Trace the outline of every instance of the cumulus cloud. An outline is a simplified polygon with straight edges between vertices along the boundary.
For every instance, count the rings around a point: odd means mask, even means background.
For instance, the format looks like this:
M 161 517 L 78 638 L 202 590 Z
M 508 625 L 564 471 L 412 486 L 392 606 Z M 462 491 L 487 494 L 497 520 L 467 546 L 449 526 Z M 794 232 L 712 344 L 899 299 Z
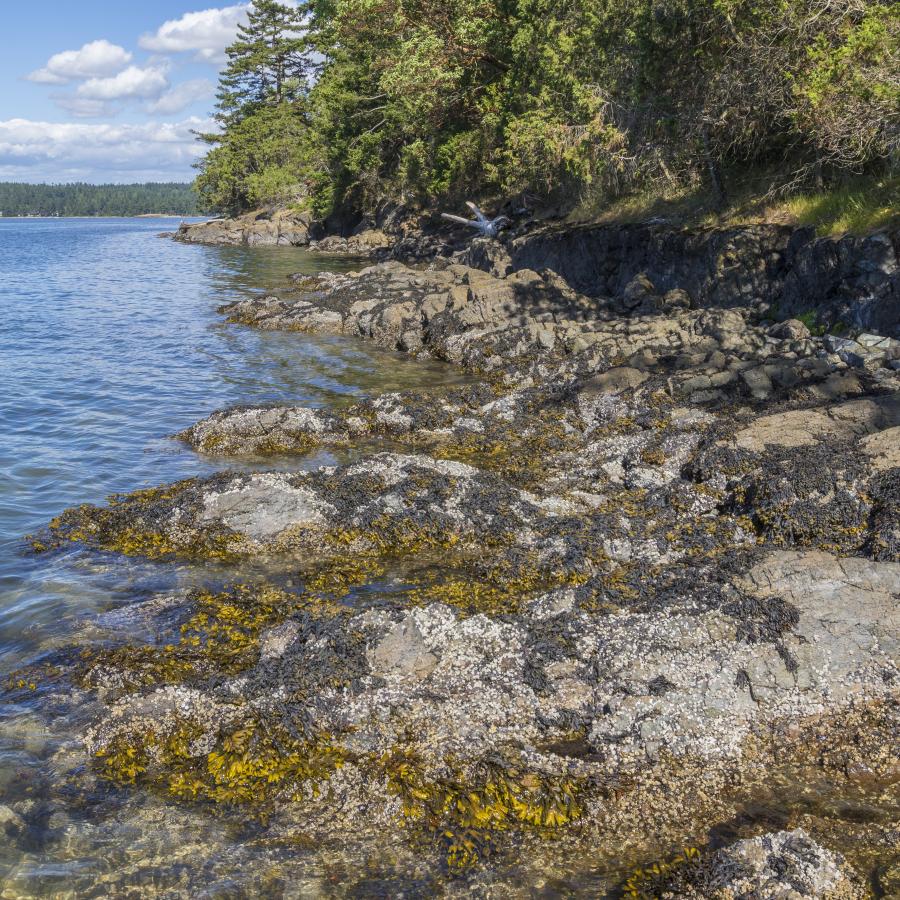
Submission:
M 121 47 L 104 40 L 98 40 L 85 44 L 80 50 L 69 50 L 56 54 L 49 59 L 45 66 L 26 76 L 31 81 L 49 84 L 63 84 L 79 79 L 110 76 L 122 70 L 132 60 L 132 54 Z
M 152 66 L 144 68 L 136 66 L 130 66 L 112 77 L 91 78 L 79 85 L 77 92 L 80 97 L 90 99 L 106 101 L 131 98 L 141 98 L 145 99 L 157 97 L 169 87 L 169 83 L 164 66 Z
M 161 53 L 183 53 L 192 52 L 197 59 L 209 62 L 220 62 L 224 57 L 225 48 L 235 40 L 238 26 L 246 22 L 250 3 L 243 3 L 219 9 L 210 9 L 188 13 L 177 19 L 166 21 L 155 33 L 143 35 L 138 43 L 143 49 Z
M 147 107 L 151 113 L 165 115 L 173 115 L 181 112 L 194 103 L 202 100 L 206 100 L 213 95 L 215 88 L 214 84 L 208 79 L 202 78 L 187 81 L 176 86 L 162 95 Z
M 34 181 L 43 180 L 133 181 L 150 180 L 190 180 L 193 176 L 191 165 L 204 151 L 191 130 L 207 131 L 212 126 L 209 121 L 192 117 L 176 123 L 111 124 L 55 123 L 17 119 L 0 121 L 0 178 Z

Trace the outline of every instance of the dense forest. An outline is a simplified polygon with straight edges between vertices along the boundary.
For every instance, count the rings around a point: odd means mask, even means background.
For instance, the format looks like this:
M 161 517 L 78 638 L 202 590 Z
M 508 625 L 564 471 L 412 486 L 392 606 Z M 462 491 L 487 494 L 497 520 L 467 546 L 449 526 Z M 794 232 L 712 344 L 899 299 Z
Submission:
M 211 207 L 232 213 L 267 204 L 303 203 L 322 216 L 342 209 L 369 213 L 385 198 L 421 205 L 466 197 L 522 197 L 571 205 L 647 191 L 706 191 L 717 204 L 725 203 L 737 172 L 764 171 L 771 193 L 837 184 L 851 173 L 895 177 L 900 157 L 900 3 L 863 0 L 455 0 L 311 0 L 295 9 L 267 0 L 256 0 L 249 21 L 230 50 L 218 97 L 219 133 L 200 136 L 212 146 L 199 168 L 198 189 Z
M 0 216 L 132 216 L 146 214 L 196 215 L 201 212 L 198 195 L 191 184 L 177 183 L 152 183 L 121 185 L 95 185 L 83 183 L 61 184 L 35 184 L 0 182 Z

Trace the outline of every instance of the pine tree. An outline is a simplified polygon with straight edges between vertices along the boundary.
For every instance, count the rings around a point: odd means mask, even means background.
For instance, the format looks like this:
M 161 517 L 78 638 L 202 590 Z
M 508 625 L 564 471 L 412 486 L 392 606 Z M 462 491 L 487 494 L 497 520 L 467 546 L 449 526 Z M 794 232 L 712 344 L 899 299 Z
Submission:
M 305 95 L 309 68 L 309 44 L 304 32 L 304 20 L 307 14 L 306 4 L 291 8 L 273 0 L 255 0 L 249 12 L 247 24 L 239 27 L 237 39 L 227 50 L 228 63 L 220 78 L 217 120 L 226 127 L 238 123 L 262 106 L 297 101 Z

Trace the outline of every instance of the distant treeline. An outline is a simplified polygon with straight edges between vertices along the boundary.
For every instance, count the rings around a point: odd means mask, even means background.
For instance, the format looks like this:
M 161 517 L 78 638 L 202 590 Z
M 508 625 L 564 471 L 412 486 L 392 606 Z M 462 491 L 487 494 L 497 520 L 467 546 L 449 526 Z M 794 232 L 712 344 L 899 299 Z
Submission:
M 83 183 L 59 184 L 0 183 L 0 216 L 132 216 L 146 214 L 196 215 L 202 212 L 198 197 L 192 185 L 187 183 L 108 184 L 98 185 Z

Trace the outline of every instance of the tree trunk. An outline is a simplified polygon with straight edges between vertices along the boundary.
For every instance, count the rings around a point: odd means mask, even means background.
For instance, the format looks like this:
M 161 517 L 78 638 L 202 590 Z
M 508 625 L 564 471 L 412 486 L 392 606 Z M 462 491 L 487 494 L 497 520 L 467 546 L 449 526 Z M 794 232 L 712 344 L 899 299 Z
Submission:
M 709 172 L 711 184 L 713 190 L 714 202 L 717 209 L 723 209 L 727 199 L 721 174 L 718 164 L 712 155 L 708 123 L 703 123 L 701 130 L 701 136 L 703 147 L 703 153 L 707 168 Z

